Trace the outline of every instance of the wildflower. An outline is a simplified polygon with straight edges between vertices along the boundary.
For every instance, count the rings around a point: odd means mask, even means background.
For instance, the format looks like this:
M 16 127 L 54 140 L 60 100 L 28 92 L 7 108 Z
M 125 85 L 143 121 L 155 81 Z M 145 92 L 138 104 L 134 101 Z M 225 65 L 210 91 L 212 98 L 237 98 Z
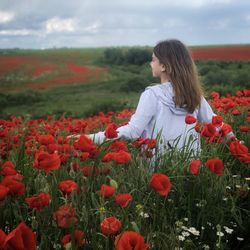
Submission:
M 24 183 L 21 182 L 23 176 L 18 174 L 19 175 L 13 175 L 5 176 L 1 183 L 1 185 L 5 186 L 8 190 L 9 188 L 8 194 L 9 194 L 13 196 L 20 196 L 24 194 L 26 190 L 25 187 Z M 3 191 L 3 188 L 2 189 Z
M 153 188 L 159 195 L 163 196 L 167 196 L 170 190 L 172 185 L 168 176 L 164 175 L 165 174 L 155 173 L 157 174 L 153 174 L 152 176 L 149 184 L 151 188 Z
M 131 231 L 124 231 L 124 232 L 118 235 L 115 240 L 115 248 L 118 249 L 135 249 L 146 250 L 149 248 L 149 244 L 148 243 L 144 243 L 144 237 L 139 234 L 139 233 Z
M 100 207 L 99 210 L 100 214 L 101 213 L 107 212 L 106 211 L 105 207 Z
M 78 189 L 78 187 L 77 183 L 71 180 L 66 180 L 59 182 L 58 187 L 64 194 L 70 194 L 74 191 Z
M 102 234 L 109 236 L 110 235 L 116 235 L 120 229 L 122 225 L 120 221 L 115 217 L 109 217 L 105 219 L 101 222 L 100 226 Z
M 183 224 L 183 222 L 181 221 L 176 221 L 175 223 L 177 227 L 181 227 Z
M 36 248 L 36 234 L 33 232 L 31 230 L 24 222 L 21 222 L 16 228 L 7 235 L 4 241 L 3 249 L 18 249 L 35 250 Z
M 244 239 L 245 238 L 237 237 L 238 242 L 239 241 L 243 241 Z
M 114 187 L 104 184 L 101 186 L 100 195 L 104 198 L 108 198 L 112 196 L 116 191 L 116 189 Z
M 84 236 L 84 232 L 80 230 L 75 230 L 74 233 L 74 238 L 75 244 L 73 244 L 79 247 L 83 246 L 85 243 Z M 71 244 L 72 237 L 71 239 L 71 234 L 68 234 L 64 236 L 61 241 L 63 245 L 66 248 L 64 249 L 68 249 L 67 247 L 70 242 Z
M 179 235 L 178 238 L 180 241 L 184 241 L 185 239 L 185 237 L 181 235 Z
M 5 199 L 5 198 L 8 194 L 9 190 L 10 189 L 0 184 L 0 202 Z
M 200 234 L 200 232 L 193 227 L 190 227 L 188 230 L 189 232 L 196 236 L 199 236 Z
M 219 176 L 221 176 L 223 174 L 224 166 L 223 161 L 219 159 L 210 159 L 206 161 L 205 166 L 212 172 Z
M 71 205 L 67 204 L 60 206 L 59 209 L 54 213 L 53 217 L 54 219 L 57 223 L 59 227 L 64 228 L 68 228 L 77 222 L 76 214 L 76 210 Z
M 198 120 L 196 118 L 191 115 L 186 115 L 185 119 L 185 123 L 188 124 L 192 124 L 196 122 Z
M 60 165 L 61 165 L 61 161 L 59 155 L 55 153 L 54 154 L 50 154 L 46 152 L 40 151 L 35 154 L 35 159 L 33 164 L 34 168 L 40 169 L 44 170 L 47 175 L 50 171 L 59 169 Z
M 109 123 L 105 130 L 104 135 L 107 137 L 105 138 L 113 139 L 111 138 L 116 138 L 118 135 L 117 131 L 115 130 L 119 127 L 115 124 L 113 123 L 110 124 Z
M 143 210 L 143 205 L 139 204 L 137 204 L 136 207 L 136 212 L 139 213 Z
M 142 210 L 142 213 L 141 211 L 139 215 L 144 218 L 149 218 L 149 214 L 148 213 L 144 213 Z
M 233 178 L 236 178 L 240 175 L 232 175 Z
M 51 199 L 50 194 L 46 193 L 41 193 L 37 196 L 31 197 L 26 198 L 25 201 L 29 206 L 29 207 L 37 209 L 39 211 L 40 211 L 47 206 L 48 206 Z
M 189 168 L 189 172 L 193 175 L 197 175 L 199 173 L 199 169 L 201 165 L 201 161 L 199 160 L 192 160 L 190 163 Z
M 122 194 L 118 194 L 115 198 L 114 204 L 115 203 L 116 205 L 120 205 L 119 206 L 124 208 L 124 207 L 128 206 L 129 202 L 133 199 L 131 195 L 128 193 L 124 193 Z
M 217 232 L 217 234 L 216 232 L 217 236 L 222 237 L 224 236 L 224 233 L 222 232 Z
M 202 247 L 203 248 L 205 249 L 203 250 L 209 250 L 210 249 L 209 245 L 204 244 Z
M 231 234 L 233 234 L 231 233 L 235 230 L 229 228 L 226 226 L 224 226 L 224 228 L 226 232 L 226 233 Z
M 183 233 L 182 231 L 182 236 L 186 237 L 190 236 L 190 233 L 185 231 Z

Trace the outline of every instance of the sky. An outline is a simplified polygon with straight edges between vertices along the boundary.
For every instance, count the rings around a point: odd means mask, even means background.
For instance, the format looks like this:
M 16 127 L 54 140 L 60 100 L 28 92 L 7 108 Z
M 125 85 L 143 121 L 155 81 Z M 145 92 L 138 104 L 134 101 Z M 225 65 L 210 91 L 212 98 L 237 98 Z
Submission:
M 188 46 L 203 45 L 232 44 L 250 44 L 250 0 L 245 0 L 0 0 L 0 48 L 36 48 L 40 49 L 58 47 L 99 47 L 122 46 L 153 46 L 161 40 L 173 38 L 181 40 Z

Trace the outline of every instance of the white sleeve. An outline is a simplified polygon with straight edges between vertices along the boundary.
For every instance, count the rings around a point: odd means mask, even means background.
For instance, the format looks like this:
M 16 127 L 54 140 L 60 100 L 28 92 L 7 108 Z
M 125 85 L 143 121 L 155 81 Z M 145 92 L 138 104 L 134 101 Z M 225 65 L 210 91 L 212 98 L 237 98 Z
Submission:
M 204 97 L 202 97 L 201 103 L 198 111 L 198 115 L 197 117 L 200 122 L 205 123 L 211 123 L 212 121 L 212 117 L 217 115 L 213 112 L 213 111 L 211 107 Z
M 89 134 L 90 139 L 91 138 L 94 143 L 99 144 L 103 143 L 106 138 L 104 134 L 104 132 L 97 132 L 99 133 Z
M 157 99 L 155 95 L 151 89 L 146 89 L 141 95 L 136 111 L 132 116 L 128 124 L 118 128 L 117 130 L 119 139 L 120 138 L 131 139 L 136 139 L 140 137 L 148 124 L 156 113 L 157 111 Z
M 132 116 L 128 124 L 120 127 L 116 130 L 118 132 L 118 136 L 116 139 L 120 138 L 129 139 L 135 139 L 139 138 L 142 134 L 147 125 L 150 121 L 157 111 L 157 99 L 155 95 L 152 90 L 148 89 L 141 94 L 139 102 L 136 111 Z M 106 138 L 104 134 L 104 132 L 97 132 L 99 133 L 89 134 L 90 138 L 94 141 L 94 143 L 100 144 L 103 143 Z

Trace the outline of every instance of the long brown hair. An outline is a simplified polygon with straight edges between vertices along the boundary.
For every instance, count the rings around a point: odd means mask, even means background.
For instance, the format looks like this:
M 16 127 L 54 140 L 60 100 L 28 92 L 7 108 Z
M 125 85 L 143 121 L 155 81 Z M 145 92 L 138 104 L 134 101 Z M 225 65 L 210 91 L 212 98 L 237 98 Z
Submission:
M 199 106 L 203 93 L 201 84 L 199 80 L 196 66 L 188 49 L 183 43 L 178 40 L 173 39 L 160 42 L 154 47 L 153 51 L 156 57 L 159 59 L 160 63 L 164 64 L 166 69 L 166 73 L 170 76 L 174 92 L 174 101 L 176 106 L 182 107 L 186 109 L 189 113 L 193 113 L 195 109 Z

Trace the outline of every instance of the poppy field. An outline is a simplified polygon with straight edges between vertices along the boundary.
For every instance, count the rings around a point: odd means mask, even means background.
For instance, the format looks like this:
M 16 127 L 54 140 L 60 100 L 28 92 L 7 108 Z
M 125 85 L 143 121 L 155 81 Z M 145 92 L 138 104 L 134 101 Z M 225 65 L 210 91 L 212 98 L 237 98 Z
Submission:
M 215 91 L 211 92 L 210 103 L 217 114 L 212 120 L 212 124 L 199 124 L 193 116 L 186 116 L 185 122 L 194 126 L 202 141 L 202 149 L 200 153 L 191 157 L 189 151 L 184 149 L 180 151 L 174 149 L 168 150 L 162 155 L 157 154 L 157 140 L 149 138 L 140 138 L 134 141 L 117 140 L 115 128 L 126 123 L 133 114 L 133 110 L 125 109 L 119 112 L 108 112 L 79 119 L 63 116 L 57 120 L 54 116 L 37 119 L 13 116 L 0 122 L 0 249 L 42 250 L 47 249 L 113 249 L 124 250 L 135 249 L 139 250 L 154 249 L 249 249 L 249 203 L 250 123 L 250 92 L 247 88 L 242 90 L 222 96 Z M 108 139 L 100 145 L 95 143 L 86 135 L 100 130 L 104 131 Z M 227 142 L 227 137 L 232 131 L 236 135 Z M 75 139 L 67 136 L 80 133 L 80 138 Z M 81 68 L 73 68 L 77 71 Z
M 18 92 L 30 89 L 35 90 L 39 90 L 51 88 L 59 86 L 80 84 L 88 82 L 89 83 L 93 83 L 100 79 L 100 77 L 104 77 L 107 73 L 106 68 L 95 66 L 91 63 L 91 59 L 88 54 L 91 50 L 83 53 L 79 50 L 66 50 L 33 51 L 17 53 L 2 53 L 0 56 L 0 91 L 7 92 L 13 91 Z M 99 54 L 95 50 L 95 54 Z

